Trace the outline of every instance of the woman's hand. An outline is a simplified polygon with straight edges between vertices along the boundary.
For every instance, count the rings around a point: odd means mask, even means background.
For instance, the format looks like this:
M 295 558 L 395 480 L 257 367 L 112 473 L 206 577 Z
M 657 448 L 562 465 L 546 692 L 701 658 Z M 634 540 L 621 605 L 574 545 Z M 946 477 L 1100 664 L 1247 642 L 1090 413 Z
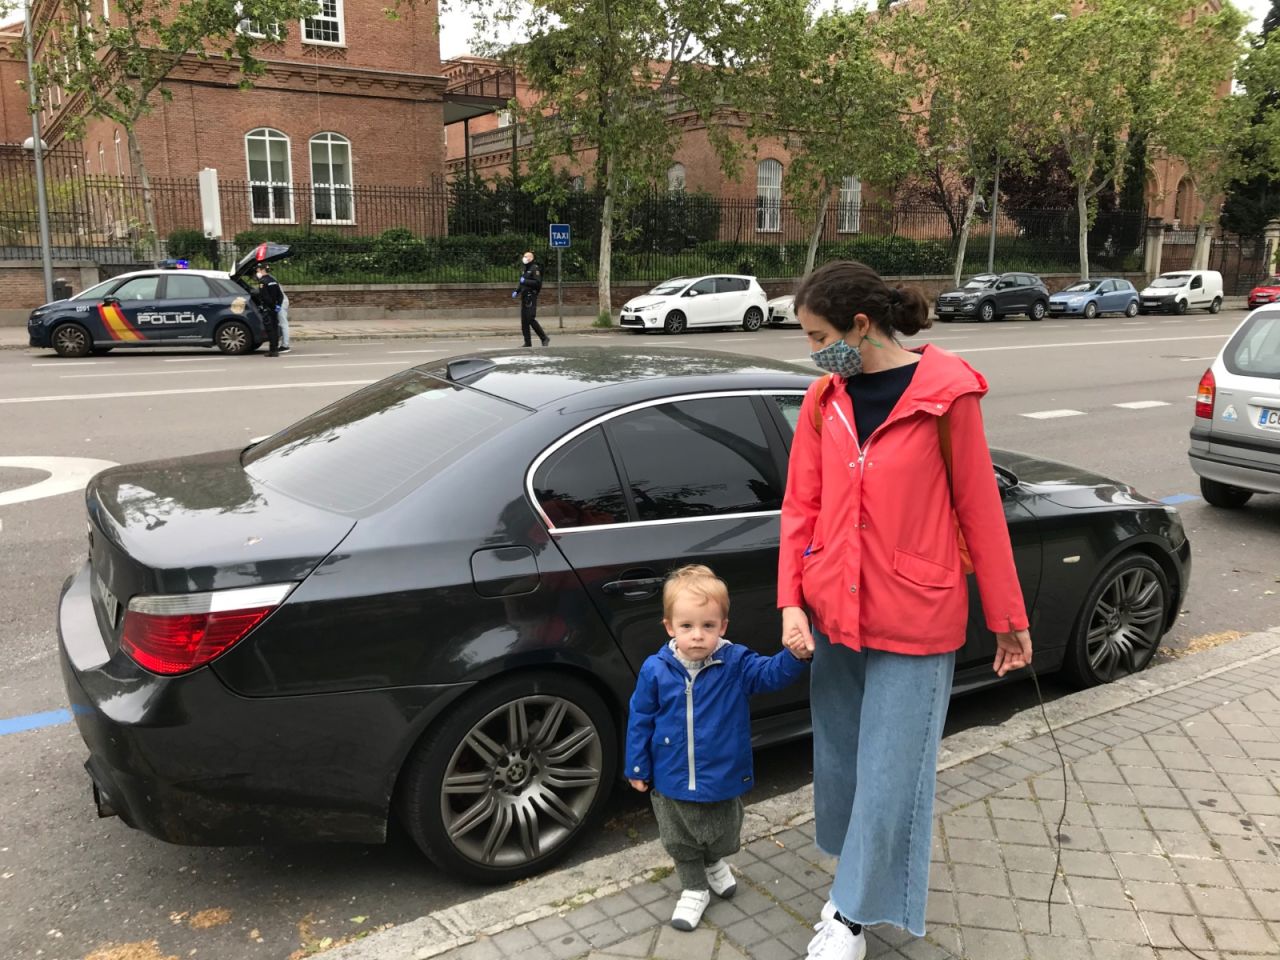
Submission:
M 785 607 L 782 611 L 782 643 L 797 659 L 808 659 L 813 656 L 814 643 L 810 629 L 808 616 L 801 607 Z
M 645 781 L 634 779 L 629 779 L 630 785 L 636 790 L 640 792 L 646 792 L 648 789 L 648 785 Z
M 1030 665 L 1032 658 L 1032 648 L 1031 637 L 1027 629 L 1008 632 L 996 633 L 997 650 L 994 661 L 993 668 L 999 677 L 1004 677 L 1010 671 L 1020 669 Z

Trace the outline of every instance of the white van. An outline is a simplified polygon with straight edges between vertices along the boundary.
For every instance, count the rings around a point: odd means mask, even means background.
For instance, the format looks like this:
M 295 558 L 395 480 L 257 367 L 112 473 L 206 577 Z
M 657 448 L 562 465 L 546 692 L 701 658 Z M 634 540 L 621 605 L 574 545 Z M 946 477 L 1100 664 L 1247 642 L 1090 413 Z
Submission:
M 1139 312 L 1143 314 L 1168 312 L 1182 314 L 1191 309 L 1205 309 L 1214 314 L 1220 312 L 1223 296 L 1223 282 L 1220 272 L 1205 270 L 1187 270 L 1162 274 L 1140 293 Z

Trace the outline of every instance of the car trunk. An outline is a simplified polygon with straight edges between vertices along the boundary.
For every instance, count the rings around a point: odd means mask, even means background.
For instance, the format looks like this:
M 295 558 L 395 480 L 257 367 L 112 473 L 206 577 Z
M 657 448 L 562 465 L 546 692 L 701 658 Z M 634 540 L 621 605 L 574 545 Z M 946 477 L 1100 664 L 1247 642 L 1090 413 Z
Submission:
M 1266 465 L 1273 469 L 1280 464 L 1280 311 L 1264 309 L 1255 314 L 1232 338 L 1213 367 L 1216 384 L 1216 392 L 1212 418 L 1209 423 L 1208 453 Z
M 131 598 L 139 595 L 176 594 L 301 581 L 349 534 L 355 520 L 299 502 L 251 478 L 241 467 L 239 450 L 115 467 L 94 477 L 87 489 L 93 603 L 109 652 L 118 648 L 124 610 Z

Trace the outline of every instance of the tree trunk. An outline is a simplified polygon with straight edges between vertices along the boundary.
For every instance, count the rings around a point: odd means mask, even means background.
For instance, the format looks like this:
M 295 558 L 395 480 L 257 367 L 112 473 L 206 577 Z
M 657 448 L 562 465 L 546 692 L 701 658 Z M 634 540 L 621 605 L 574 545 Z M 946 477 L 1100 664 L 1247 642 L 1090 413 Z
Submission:
M 1087 281 L 1090 277 L 1089 271 L 1088 240 L 1089 219 L 1088 214 L 1088 199 L 1086 193 L 1086 184 L 1080 181 L 1077 185 L 1078 241 L 1079 265 L 1080 278 Z
M 604 183 L 604 191 L 601 214 L 601 226 L 598 268 L 598 319 L 609 317 L 611 323 L 611 265 L 615 175 L 611 160 L 606 159 L 604 163 L 605 174 Z
M 958 241 L 956 258 L 953 270 L 953 284 L 959 286 L 964 270 L 964 264 L 967 247 L 967 242 L 978 198 L 982 186 L 976 178 L 967 205 Z
M 139 178 L 142 184 L 144 211 L 153 264 L 158 265 L 161 255 L 154 196 L 152 192 L 150 180 L 133 127 L 129 125 L 126 129 L 128 150 L 133 174 Z
M 1203 222 L 1198 222 L 1196 228 L 1196 234 L 1193 252 L 1192 269 L 1204 270 L 1209 268 L 1209 239 L 1207 225 Z
M 813 271 L 815 263 L 817 249 L 824 229 L 826 216 L 829 208 L 830 192 L 830 185 L 824 181 L 824 190 L 823 197 L 811 235 L 806 256 L 804 275 L 807 275 Z

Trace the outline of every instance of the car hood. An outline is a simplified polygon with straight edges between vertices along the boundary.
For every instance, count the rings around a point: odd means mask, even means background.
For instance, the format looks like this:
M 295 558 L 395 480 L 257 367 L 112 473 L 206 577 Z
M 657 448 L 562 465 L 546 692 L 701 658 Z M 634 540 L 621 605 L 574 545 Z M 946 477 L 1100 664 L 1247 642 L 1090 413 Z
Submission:
M 1119 505 L 1147 505 L 1164 506 L 1157 501 L 1143 495 L 1130 485 L 1083 468 L 1016 451 L 992 449 L 992 457 L 995 465 L 1013 473 L 1032 498 L 1040 498 L 1060 506 L 1075 509 L 1094 509 L 1112 507 Z
M 1140 293 L 1141 296 L 1156 297 L 1172 295 L 1188 288 L 1185 284 L 1180 287 L 1172 287 L 1164 286 L 1160 287 L 1148 286 L 1142 289 Z
M 258 245 L 239 261 L 231 274 L 232 278 L 241 277 L 248 277 L 256 267 L 258 263 L 271 263 L 289 256 L 291 248 L 287 245 L 267 242 Z
M 989 287 L 976 288 L 978 289 L 960 288 L 950 288 L 942 291 L 938 296 L 953 295 L 978 295 L 993 289 Z
M 647 295 L 635 298 L 628 301 L 624 304 L 624 309 L 644 309 L 662 304 L 672 298 L 668 296 L 654 296 Z
M 794 303 L 794 295 L 785 295 L 768 300 L 768 305 L 772 307 L 791 307 Z
M 1250 292 L 1251 296 L 1259 293 L 1280 294 L 1280 286 L 1264 285 L 1253 288 Z

